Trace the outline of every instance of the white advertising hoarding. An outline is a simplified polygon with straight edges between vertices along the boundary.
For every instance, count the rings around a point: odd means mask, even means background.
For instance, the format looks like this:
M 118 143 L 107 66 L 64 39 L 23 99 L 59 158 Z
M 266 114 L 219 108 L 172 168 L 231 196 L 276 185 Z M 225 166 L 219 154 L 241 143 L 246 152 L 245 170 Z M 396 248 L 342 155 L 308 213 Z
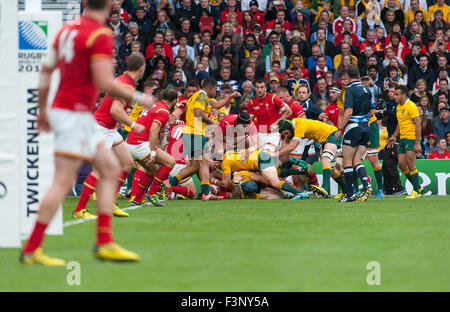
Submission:
M 27 238 L 34 225 L 39 208 L 39 204 L 52 182 L 54 170 L 54 150 L 52 133 L 44 133 L 38 134 L 37 127 L 38 101 L 37 93 L 38 77 L 41 62 L 46 55 L 48 47 L 52 44 L 62 24 L 62 14 L 58 12 L 27 12 L 19 12 L 18 31 L 18 62 L 19 84 L 19 119 L 21 139 L 20 164 L 21 184 L 20 188 L 21 202 L 21 228 L 22 238 Z M 59 235 L 63 234 L 62 217 L 62 209 L 61 206 L 47 229 L 46 234 Z M 58 82 L 57 78 L 53 74 L 52 85 L 53 93 Z
M 18 142 L 20 137 L 18 123 L 19 105 L 18 101 L 17 42 L 18 35 L 17 28 L 17 1 L 5 0 L 0 0 L 0 67 L 2 70 L 0 77 L 0 92 L 2 100 L 0 103 L 0 216 L 0 247 L 20 247 L 21 243 L 20 238 L 20 200 L 19 191 L 19 156 L 20 150 Z

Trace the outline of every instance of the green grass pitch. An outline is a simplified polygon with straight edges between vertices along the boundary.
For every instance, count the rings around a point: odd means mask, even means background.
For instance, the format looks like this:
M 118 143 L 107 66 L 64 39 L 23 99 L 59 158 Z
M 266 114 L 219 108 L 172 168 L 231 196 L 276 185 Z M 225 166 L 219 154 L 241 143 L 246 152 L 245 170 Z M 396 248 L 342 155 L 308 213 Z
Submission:
M 63 236 L 46 236 L 43 249 L 51 255 L 80 263 L 80 285 L 68 286 L 67 277 L 71 270 L 64 267 L 56 268 L 20 265 L 18 249 L 0 249 L 0 291 L 386 291 L 450 291 L 450 197 L 431 196 L 415 200 L 406 200 L 400 197 L 372 198 L 365 203 L 338 204 L 334 199 L 323 200 L 315 199 L 300 201 L 278 200 L 230 200 L 218 202 L 186 201 L 166 202 L 166 208 L 144 207 L 128 211 L 130 218 L 114 218 L 114 238 L 126 248 L 139 253 L 141 260 L 138 264 L 100 262 L 92 257 L 95 234 L 95 220 L 66 227 Z M 369 286 L 366 280 L 371 271 L 366 265 L 371 261 L 379 261 L 381 285 Z M 64 204 L 64 220 L 69 222 L 78 198 L 67 198 Z M 95 212 L 94 203 L 89 201 L 89 211 Z M 121 199 L 119 205 L 126 208 L 129 204 Z

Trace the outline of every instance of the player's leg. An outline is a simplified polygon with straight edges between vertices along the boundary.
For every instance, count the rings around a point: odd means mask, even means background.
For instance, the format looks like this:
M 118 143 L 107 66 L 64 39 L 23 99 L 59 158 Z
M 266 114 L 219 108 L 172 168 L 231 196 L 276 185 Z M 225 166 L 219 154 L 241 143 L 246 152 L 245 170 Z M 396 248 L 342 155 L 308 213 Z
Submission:
M 88 175 L 83 184 L 83 188 L 76 207 L 73 212 L 72 216 L 75 218 L 95 218 L 96 216 L 89 213 L 86 209 L 87 204 L 92 194 L 95 192 L 99 174 L 94 168 L 91 173 Z
M 160 201 L 157 195 L 158 192 L 160 192 L 162 183 L 168 178 L 169 174 L 174 166 L 175 162 L 172 156 L 166 152 L 160 149 L 156 149 L 156 157 L 155 159 L 157 163 L 161 164 L 161 165 L 156 173 L 153 181 L 147 194 L 147 198 L 153 205 L 158 206 L 165 206 Z
M 408 150 L 406 153 L 406 159 L 408 166 L 410 178 L 410 180 L 413 186 L 413 191 L 410 196 L 406 197 L 409 198 L 419 198 L 421 197 L 420 193 L 421 193 L 420 187 L 421 188 L 419 180 L 419 175 L 418 171 L 416 167 L 416 154 L 414 150 Z
M 356 147 L 349 145 L 345 145 L 345 143 L 342 147 L 343 163 L 344 176 L 347 187 L 345 192 L 348 199 L 352 199 L 354 196 L 354 191 L 353 186 L 354 182 L 353 167 L 353 158 L 355 153 Z
M 280 179 L 278 176 L 277 168 L 274 166 L 270 166 L 268 167 L 267 167 L 261 172 L 263 177 L 267 180 L 269 186 L 276 189 L 281 191 L 282 190 L 293 194 L 296 196 L 292 199 L 303 199 L 308 197 L 307 195 L 291 185 L 285 181 Z
M 367 175 L 367 171 L 365 167 L 361 162 L 361 161 L 363 157 L 366 152 L 366 148 L 365 145 L 359 145 L 356 150 L 355 153 L 353 162 L 354 168 L 358 176 L 362 183 L 363 187 L 362 193 L 361 197 L 357 200 L 362 202 L 367 200 L 370 195 L 371 195 L 372 191 L 371 185 L 369 183 Z
M 323 151 L 321 157 L 321 161 L 323 172 L 323 176 L 322 187 L 327 193 L 327 197 L 330 192 L 330 181 L 332 174 L 332 162 L 335 160 L 338 147 L 337 145 L 330 143 L 326 143 L 323 148 Z
M 46 228 L 54 216 L 59 206 L 63 201 L 77 177 L 78 171 L 82 164 L 82 160 L 77 158 L 55 155 L 55 168 L 53 182 L 41 201 L 37 218 L 35 225 L 27 242 L 23 248 L 21 258 L 21 263 L 32 264 L 40 264 L 54 266 L 65 265 L 64 260 L 52 258 L 42 253 L 41 247 L 44 237 Z
M 190 160 L 189 165 L 188 165 L 178 173 L 170 178 L 169 183 L 172 186 L 176 186 L 184 179 L 188 177 L 193 175 L 199 171 L 201 161 L 203 153 L 203 149 L 206 144 L 207 140 L 203 135 L 196 135 L 184 133 L 182 136 L 183 148 L 183 154 L 187 156 Z M 171 191 L 169 187 L 169 192 Z
M 133 166 L 134 161 L 129 151 L 127 146 L 121 138 L 120 135 L 116 140 L 117 142 L 113 144 L 112 149 L 119 161 L 120 169 L 116 191 L 116 195 L 118 195 L 122 186 L 123 186 L 130 171 Z M 122 210 L 115 204 L 114 207 L 114 216 L 121 217 L 128 217 L 129 214 Z
M 210 176 L 209 167 L 209 161 L 203 155 L 201 161 L 200 159 L 198 174 L 200 180 L 201 186 L 202 199 L 205 200 L 220 200 L 224 199 L 223 196 L 217 196 L 211 193 L 210 188 L 210 184 L 209 180 Z
M 94 252 L 95 257 L 103 260 L 120 261 L 138 261 L 140 256 L 124 249 L 114 242 L 112 234 L 112 221 L 113 209 L 116 195 L 117 181 L 117 177 L 120 171 L 120 165 L 119 161 L 111 149 L 106 147 L 104 144 L 100 144 L 93 161 L 93 165 L 98 171 L 100 175 L 97 185 L 97 202 L 96 200 L 98 214 L 96 246 Z
M 371 149 L 367 151 L 367 157 L 371 164 L 373 168 L 375 177 L 377 184 L 377 197 L 382 198 L 383 196 L 383 179 L 382 166 L 379 160 L 378 154 L 378 150 L 376 147 L 375 149 Z
M 132 194 L 130 198 L 132 206 L 136 206 L 141 205 L 147 191 L 147 190 L 154 178 L 154 176 L 158 168 L 156 164 L 150 165 L 145 164 L 144 161 L 137 161 L 138 165 L 138 169 L 135 174 L 133 179 L 132 190 Z
M 113 146 L 113 150 L 117 157 L 119 161 L 121 171 L 119 177 L 119 182 L 117 192 L 119 192 L 121 187 L 124 183 L 129 174 L 130 171 L 133 167 L 134 161 L 128 149 L 126 143 L 125 145 L 123 141 L 122 141 L 114 145 Z

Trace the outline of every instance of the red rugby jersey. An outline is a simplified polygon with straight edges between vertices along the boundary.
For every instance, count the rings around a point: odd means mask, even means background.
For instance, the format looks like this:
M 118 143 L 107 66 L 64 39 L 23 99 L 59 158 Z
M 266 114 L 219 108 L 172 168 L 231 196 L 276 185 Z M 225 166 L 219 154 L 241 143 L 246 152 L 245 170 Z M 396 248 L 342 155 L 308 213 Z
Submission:
M 153 122 L 158 122 L 163 130 L 170 116 L 169 110 L 167 106 L 164 102 L 158 102 L 155 106 L 151 111 L 144 111 L 141 115 L 136 122 L 144 126 L 146 130 L 141 134 L 137 134 L 132 128 L 127 138 L 126 142 L 131 145 L 138 145 L 145 142 L 149 142 L 149 135 L 151 127 Z
M 335 126 L 337 127 L 338 126 L 339 110 L 338 105 L 337 107 L 336 103 L 332 102 L 326 108 L 324 112 Z
M 219 126 L 222 132 L 222 135 L 225 136 L 227 132 L 228 131 L 232 131 L 234 132 L 234 136 L 236 137 L 238 133 L 235 131 L 234 126 L 236 125 L 237 117 L 238 119 L 238 114 L 230 114 L 225 117 L 220 121 Z M 246 136 L 255 134 L 257 133 L 257 129 L 253 121 L 250 122 L 251 126 L 249 132 Z
M 168 130 L 170 135 L 168 144 L 167 149 L 166 151 L 172 156 L 177 164 L 186 164 L 185 158 L 183 154 L 183 146 L 182 137 L 184 124 L 178 125 L 179 124 L 174 124 L 170 126 Z
M 90 65 L 92 60 L 101 58 L 111 60 L 113 45 L 112 31 L 103 24 L 93 19 L 84 16 L 79 19 L 73 20 L 62 27 L 57 36 L 53 45 L 56 51 L 58 66 L 60 70 L 60 84 L 51 107 L 77 111 L 85 111 L 92 112 L 95 106 L 98 94 L 98 90 L 94 83 L 91 72 Z
M 293 99 L 291 99 L 288 104 L 292 111 L 292 113 L 290 117 L 287 118 L 290 120 L 291 120 L 294 118 L 303 118 L 305 115 L 302 105 Z
M 270 125 L 276 121 L 279 117 L 281 107 L 282 107 L 284 102 L 278 97 L 270 93 L 266 93 L 265 97 L 261 100 L 256 96 L 251 99 L 248 103 L 247 108 L 248 113 L 255 116 L 255 124 L 259 132 L 264 133 L 270 133 Z
M 94 114 L 94 117 L 100 125 L 106 128 L 111 129 L 115 129 L 117 125 L 117 121 L 113 117 L 110 112 L 113 101 L 117 99 L 109 95 L 106 95 L 97 109 Z M 134 89 L 135 87 L 135 83 L 131 76 L 125 73 L 116 78 L 116 82 L 124 86 Z M 130 106 L 130 102 L 126 102 L 124 99 L 120 99 L 121 102 L 126 104 L 125 105 L 124 109 L 126 109 Z
M 185 123 L 186 121 L 186 103 L 182 103 L 184 104 L 177 105 L 176 107 L 182 110 L 183 113 L 182 114 L 179 119 Z M 185 94 L 181 94 L 178 98 L 178 100 L 176 101 L 180 102 L 184 100 L 188 100 L 187 96 Z

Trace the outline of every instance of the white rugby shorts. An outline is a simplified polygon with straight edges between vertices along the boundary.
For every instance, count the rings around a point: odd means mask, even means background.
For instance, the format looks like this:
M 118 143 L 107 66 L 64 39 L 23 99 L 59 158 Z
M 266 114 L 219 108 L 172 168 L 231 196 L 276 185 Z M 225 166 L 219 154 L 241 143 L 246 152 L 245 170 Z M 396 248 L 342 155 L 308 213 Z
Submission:
M 52 108 L 49 112 L 49 122 L 54 133 L 54 139 L 55 155 L 65 156 L 79 158 L 88 161 L 92 161 L 96 154 L 99 144 L 103 141 L 100 134 L 98 132 L 97 123 L 91 112 L 82 112 L 56 108 Z
M 118 129 L 109 129 L 104 127 L 97 123 L 96 126 L 97 130 L 101 137 L 105 142 L 107 147 L 110 148 L 123 142 L 123 138 L 122 137 L 117 130 Z
M 134 160 L 142 160 L 150 156 L 151 151 L 149 142 L 143 142 L 143 143 L 136 145 L 134 145 L 126 143 L 129 151 Z

